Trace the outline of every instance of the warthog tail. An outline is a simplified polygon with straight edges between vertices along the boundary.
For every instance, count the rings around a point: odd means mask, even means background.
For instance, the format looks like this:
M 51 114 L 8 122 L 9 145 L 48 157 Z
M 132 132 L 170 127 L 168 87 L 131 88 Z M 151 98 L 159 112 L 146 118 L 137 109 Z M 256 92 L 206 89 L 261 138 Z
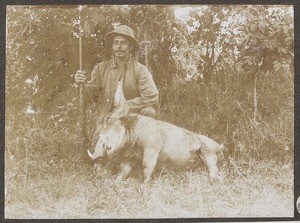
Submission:
M 217 149 L 217 150 L 221 152 L 225 150 L 225 147 L 223 143 L 219 145 Z
M 220 158 L 224 159 L 225 157 L 224 151 L 226 151 L 226 148 L 223 143 L 221 144 L 219 144 L 218 148 L 217 146 L 217 151 L 216 151 L 220 156 Z

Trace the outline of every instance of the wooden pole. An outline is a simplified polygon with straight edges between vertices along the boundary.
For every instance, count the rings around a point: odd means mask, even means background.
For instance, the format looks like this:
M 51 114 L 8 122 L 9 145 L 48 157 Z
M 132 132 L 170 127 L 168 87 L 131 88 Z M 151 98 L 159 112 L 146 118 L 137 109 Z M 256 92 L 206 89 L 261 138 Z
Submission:
M 82 142 L 82 146 L 84 149 L 88 149 L 86 148 L 88 145 L 88 141 L 86 127 L 86 113 L 84 93 L 85 87 L 85 83 L 80 83 L 79 88 L 79 102 L 81 118 L 80 122 L 81 126 Z M 82 28 L 80 22 L 80 16 L 79 18 L 79 66 L 81 71 L 83 70 L 82 59 Z

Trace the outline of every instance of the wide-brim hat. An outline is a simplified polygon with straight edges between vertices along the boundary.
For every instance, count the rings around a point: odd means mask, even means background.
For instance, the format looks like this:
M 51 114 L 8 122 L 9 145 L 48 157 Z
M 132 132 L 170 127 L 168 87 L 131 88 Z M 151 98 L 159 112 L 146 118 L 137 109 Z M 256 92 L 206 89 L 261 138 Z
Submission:
M 112 40 L 115 35 L 119 35 L 127 37 L 134 45 L 135 50 L 139 45 L 139 41 L 135 38 L 133 30 L 128 26 L 126 25 L 119 25 L 113 30 L 115 31 L 108 32 L 105 36 L 105 41 L 111 44 L 112 42 Z

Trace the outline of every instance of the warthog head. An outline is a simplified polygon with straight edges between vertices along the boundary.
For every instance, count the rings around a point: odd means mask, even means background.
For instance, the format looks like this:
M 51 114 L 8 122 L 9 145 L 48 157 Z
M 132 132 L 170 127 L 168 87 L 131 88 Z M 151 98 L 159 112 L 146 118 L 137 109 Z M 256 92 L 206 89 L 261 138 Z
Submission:
M 123 141 L 125 134 L 125 128 L 121 119 L 108 116 L 104 118 L 103 124 L 99 127 L 97 131 L 99 132 L 98 136 L 99 136 L 97 141 L 95 147 L 94 153 L 91 153 L 88 149 L 87 151 L 89 156 L 94 160 L 100 157 L 107 155 L 111 156 L 112 155 L 116 152 L 122 147 Z

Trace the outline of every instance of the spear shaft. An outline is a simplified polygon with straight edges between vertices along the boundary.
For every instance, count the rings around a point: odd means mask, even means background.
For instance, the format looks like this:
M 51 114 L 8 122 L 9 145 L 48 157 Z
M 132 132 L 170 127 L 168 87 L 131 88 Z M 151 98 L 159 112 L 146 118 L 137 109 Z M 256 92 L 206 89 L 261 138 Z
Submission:
M 86 110 L 85 106 L 84 93 L 85 83 L 83 82 L 79 84 L 79 102 L 81 118 L 80 122 L 81 126 L 82 142 L 83 148 L 85 148 L 86 149 L 88 142 L 86 127 Z M 82 28 L 80 23 L 79 28 L 79 65 L 81 72 L 83 68 L 82 63 Z

